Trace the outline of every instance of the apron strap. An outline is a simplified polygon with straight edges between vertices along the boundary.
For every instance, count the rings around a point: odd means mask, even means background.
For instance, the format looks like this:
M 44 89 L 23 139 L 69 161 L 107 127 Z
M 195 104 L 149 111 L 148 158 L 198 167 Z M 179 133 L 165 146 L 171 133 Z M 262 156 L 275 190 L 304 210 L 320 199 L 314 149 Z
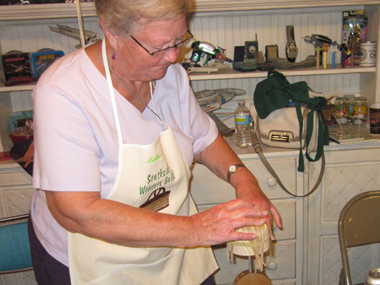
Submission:
M 114 118 L 119 144 L 120 145 L 123 143 L 121 130 L 118 112 L 113 85 L 112 80 L 110 73 L 107 56 L 106 53 L 106 41 L 104 37 L 102 44 L 102 52 L 103 62 L 105 70 L 106 76 L 107 81 L 110 94 Z

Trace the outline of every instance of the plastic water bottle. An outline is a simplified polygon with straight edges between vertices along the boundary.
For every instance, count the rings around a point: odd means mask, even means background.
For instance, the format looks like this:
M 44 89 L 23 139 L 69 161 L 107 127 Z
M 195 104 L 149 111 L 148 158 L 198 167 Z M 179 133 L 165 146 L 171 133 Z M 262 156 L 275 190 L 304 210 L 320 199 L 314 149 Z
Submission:
M 250 114 L 249 110 L 246 106 L 244 100 L 240 100 L 238 101 L 238 105 L 236 108 L 234 112 L 235 121 L 236 137 L 236 144 L 240 147 L 245 148 L 252 145 L 252 141 L 250 131 Z

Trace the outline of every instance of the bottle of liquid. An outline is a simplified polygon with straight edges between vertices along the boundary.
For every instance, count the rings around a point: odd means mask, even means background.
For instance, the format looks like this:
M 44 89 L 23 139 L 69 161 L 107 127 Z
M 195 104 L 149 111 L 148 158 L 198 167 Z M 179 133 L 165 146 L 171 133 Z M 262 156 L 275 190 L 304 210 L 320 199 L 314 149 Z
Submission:
M 238 101 L 238 105 L 236 108 L 234 112 L 235 121 L 236 137 L 236 144 L 240 147 L 245 148 L 252 145 L 252 141 L 250 131 L 250 114 L 249 110 L 246 106 L 244 100 L 240 100 Z

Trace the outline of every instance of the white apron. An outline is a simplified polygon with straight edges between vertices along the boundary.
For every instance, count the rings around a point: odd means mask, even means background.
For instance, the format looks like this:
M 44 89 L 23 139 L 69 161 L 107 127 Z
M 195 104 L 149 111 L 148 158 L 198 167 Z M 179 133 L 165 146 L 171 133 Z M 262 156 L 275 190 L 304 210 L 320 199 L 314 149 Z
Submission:
M 80 234 L 69 233 L 68 237 L 70 278 L 73 285 L 86 284 L 111 285 L 137 284 L 190 285 L 200 284 L 218 268 L 210 247 L 201 247 L 188 249 L 165 247 L 128 247 L 112 244 Z M 103 59 L 109 87 L 119 143 L 119 163 L 116 181 L 107 199 L 113 200 L 137 207 L 143 207 L 169 214 L 188 216 L 197 212 L 196 206 L 188 192 L 190 171 L 181 154 L 171 128 L 162 122 L 166 129 L 160 133 L 156 141 L 150 145 L 123 144 L 122 136 L 112 83 L 105 51 L 105 40 L 103 40 Z

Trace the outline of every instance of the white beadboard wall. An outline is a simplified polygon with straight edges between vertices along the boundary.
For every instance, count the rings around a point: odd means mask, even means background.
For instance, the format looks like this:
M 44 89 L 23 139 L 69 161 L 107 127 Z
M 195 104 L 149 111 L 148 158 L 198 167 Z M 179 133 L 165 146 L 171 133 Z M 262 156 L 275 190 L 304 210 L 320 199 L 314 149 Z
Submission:
M 62 50 L 66 54 L 76 50 L 75 46 L 79 44 L 79 40 L 60 34 L 53 32 L 49 29 L 49 26 L 54 26 L 58 24 L 66 25 L 74 28 L 78 28 L 78 23 L 77 19 L 54 19 L 50 20 L 35 20 L 11 22 L 0 22 L 0 50 L 2 54 L 12 50 L 18 50 L 27 52 L 36 51 L 43 48 L 51 48 L 57 50 Z M 20 111 L 33 109 L 33 105 L 31 97 L 31 91 L 17 91 L 11 93 L 12 111 Z M 84 29 L 92 31 L 97 33 L 98 37 L 102 37 L 103 33 L 99 26 L 97 18 L 86 18 L 84 21 Z
M 196 13 L 190 23 L 191 30 L 197 40 L 209 42 L 226 49 L 226 56 L 233 59 L 234 46 L 243 45 L 245 41 L 258 39 L 259 49 L 265 55 L 265 45 L 278 44 L 279 57 L 285 57 L 286 33 L 286 25 L 294 25 L 296 43 L 299 50 L 297 61 L 302 61 L 309 55 L 315 54 L 313 45 L 304 41 L 303 37 L 314 34 L 321 34 L 329 37 L 338 43 L 342 42 L 342 10 L 358 10 L 364 7 L 351 7 L 320 9 L 309 10 L 305 9 L 273 10 L 219 13 Z M 306 80 L 310 87 L 316 91 L 327 93 L 346 92 L 358 92 L 360 87 L 359 75 L 353 74 L 348 75 L 310 76 L 296 76 L 288 77 L 289 82 L 294 82 Z M 257 83 L 263 80 L 263 78 L 253 79 L 218 80 L 192 81 L 193 90 L 197 91 L 211 89 L 231 87 L 242 88 L 248 92 L 245 96 L 251 97 Z M 336 53 L 337 64 L 340 64 L 340 53 Z M 331 55 L 327 62 L 331 64 Z M 191 52 L 185 55 L 190 57 Z
M 206 41 L 225 48 L 228 57 L 233 58 L 234 45 L 244 45 L 245 41 L 258 39 L 260 51 L 265 51 L 265 45 L 277 44 L 279 48 L 279 57 L 285 57 L 286 31 L 286 25 L 293 25 L 295 30 L 295 37 L 299 52 L 297 62 L 305 59 L 307 55 L 314 54 L 314 49 L 312 45 L 304 41 L 303 37 L 312 34 L 320 34 L 325 35 L 340 43 L 342 38 L 342 11 L 364 9 L 358 6 L 348 6 L 339 8 L 303 9 L 246 11 L 236 12 L 195 13 L 190 22 L 190 29 L 194 35 L 196 40 Z M 49 30 L 50 25 L 62 24 L 77 28 L 77 19 L 69 19 L 36 20 L 24 22 L 0 22 L 0 52 L 5 53 L 11 50 L 34 51 L 47 47 L 64 51 L 66 54 L 75 50 L 75 46 L 79 41 L 69 37 L 55 33 Z M 287 77 L 291 83 L 302 80 L 307 81 L 310 87 L 316 91 L 327 93 L 346 92 L 358 92 L 360 87 L 359 83 L 360 75 L 354 74 L 345 75 L 313 76 L 299 76 Z M 229 87 L 242 88 L 247 91 L 245 98 L 251 98 L 256 85 L 262 78 L 240 79 L 192 81 L 193 90 L 197 91 L 208 89 L 225 88 Z M 11 93 L 12 109 L 16 111 L 32 109 L 32 103 L 29 90 Z M 100 38 L 103 34 L 95 17 L 84 18 L 84 29 L 96 32 Z M 189 48 L 184 52 L 188 51 L 185 57 L 189 57 L 192 52 Z M 338 52 L 337 61 L 341 57 Z

